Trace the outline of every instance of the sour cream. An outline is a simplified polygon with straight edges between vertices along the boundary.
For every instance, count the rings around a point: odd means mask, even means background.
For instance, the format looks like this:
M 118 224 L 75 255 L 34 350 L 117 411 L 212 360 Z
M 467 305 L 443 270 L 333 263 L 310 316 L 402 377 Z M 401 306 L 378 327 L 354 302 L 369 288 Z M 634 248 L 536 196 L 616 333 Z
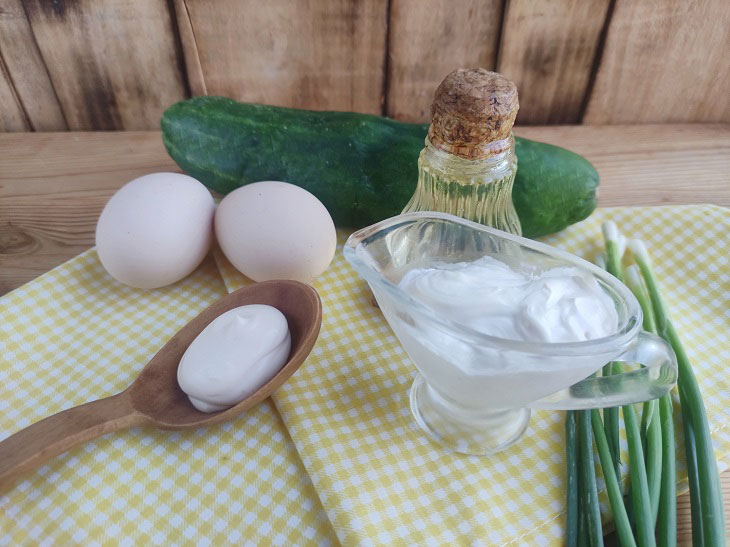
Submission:
M 452 320 L 488 335 L 514 340 L 552 343 L 585 341 L 603 337 L 616 332 L 618 325 L 618 315 L 612 299 L 601 288 L 594 277 L 574 267 L 558 267 L 535 273 L 517 270 L 488 255 L 471 262 L 452 263 L 410 270 L 400 281 L 400 288 L 435 311 Z
M 179 386 L 188 396 L 194 407 L 203 412 L 216 412 L 233 406 L 253 393 L 275 375 L 288 360 L 291 346 L 291 339 L 286 317 L 277 309 L 271 306 L 258 304 L 234 308 L 216 318 L 194 339 L 182 357 L 177 374 Z

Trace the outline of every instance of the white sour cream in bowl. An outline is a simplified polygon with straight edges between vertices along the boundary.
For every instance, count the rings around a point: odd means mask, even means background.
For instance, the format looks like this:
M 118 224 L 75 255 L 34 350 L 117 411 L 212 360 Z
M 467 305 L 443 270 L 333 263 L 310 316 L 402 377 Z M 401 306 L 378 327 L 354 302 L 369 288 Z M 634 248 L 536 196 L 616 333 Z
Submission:
M 409 270 L 400 282 L 400 287 L 407 293 L 453 320 L 485 334 L 511 340 L 557 343 L 586 341 L 607 336 L 617 331 L 618 317 L 614 303 L 593 277 L 574 267 L 555 267 L 533 274 L 517 270 L 489 255 L 470 262 L 447 263 Z

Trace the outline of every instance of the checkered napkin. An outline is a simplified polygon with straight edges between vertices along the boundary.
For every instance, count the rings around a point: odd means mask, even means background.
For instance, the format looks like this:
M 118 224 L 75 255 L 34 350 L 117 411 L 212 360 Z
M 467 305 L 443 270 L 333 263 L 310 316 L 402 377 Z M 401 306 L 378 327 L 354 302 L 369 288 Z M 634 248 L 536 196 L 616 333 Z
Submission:
M 321 335 L 309 359 L 272 398 L 232 422 L 196 431 L 171 433 L 145 428 L 116 433 L 72 450 L 25 477 L 14 489 L 0 494 L 0 544 L 38 543 L 219 544 L 400 544 L 559 545 L 562 534 L 564 496 L 563 413 L 536 411 L 524 438 L 503 453 L 481 458 L 450 454 L 424 437 L 409 414 L 408 390 L 416 371 L 377 308 L 372 306 L 367 286 L 344 261 L 339 248 L 332 266 L 314 283 L 323 300 L 324 317 Z M 105 274 L 92 250 L 0 299 L 0 439 L 53 412 L 123 390 L 152 355 L 183 324 L 226 291 L 250 283 L 220 255 L 202 265 L 192 276 L 169 288 L 146 292 L 123 287 Z M 728 271 L 730 212 L 715 206 L 606 209 L 546 241 L 592 260 L 600 248 L 600 222 L 613 218 L 624 232 L 644 239 L 652 252 L 662 289 L 700 380 L 719 457 L 726 460 L 730 451 L 730 433 L 724 428 L 730 416 L 730 376 L 724 368 L 730 357 L 730 278 Z M 348 234 L 340 232 L 340 246 Z
M 348 233 L 340 232 L 338 253 L 332 265 L 315 283 L 325 307 L 321 334 L 309 360 L 272 396 L 342 544 L 481 545 L 559 545 L 563 536 L 565 487 L 563 411 L 534 411 L 529 428 L 521 440 L 507 450 L 484 458 L 451 454 L 432 442 L 419 430 L 410 414 L 408 391 L 416 371 L 379 310 L 372 305 L 369 289 L 342 257 L 341 246 Z M 718 456 L 726 461 L 730 452 L 730 375 L 726 368 L 730 358 L 730 275 L 728 270 L 730 210 L 711 206 L 680 206 L 655 208 L 619 208 L 598 210 L 587 220 L 547 239 L 547 243 L 592 260 L 603 249 L 600 224 L 612 218 L 624 233 L 644 239 L 652 254 L 663 293 L 701 384 Z M 215 257 L 229 291 L 250 282 L 219 255 Z M 680 476 L 684 479 L 683 454 L 678 453 Z M 605 516 L 609 513 L 605 492 L 601 496 Z
M 267 401 L 233 421 L 199 430 L 172 432 L 143 427 L 111 434 L 72 450 L 27 475 L 10 491 L 0 492 L 0 545 L 75 544 L 163 545 L 178 544 L 212 545 L 247 544 L 255 545 L 336 544 L 335 535 L 287 431 L 271 401 Z M 121 391 L 131 383 L 139 371 L 178 329 L 226 292 L 212 258 L 207 260 L 190 277 L 170 287 L 156 290 L 138 290 L 121 285 L 107 275 L 92 249 L 0 299 L 0 439 L 55 412 Z

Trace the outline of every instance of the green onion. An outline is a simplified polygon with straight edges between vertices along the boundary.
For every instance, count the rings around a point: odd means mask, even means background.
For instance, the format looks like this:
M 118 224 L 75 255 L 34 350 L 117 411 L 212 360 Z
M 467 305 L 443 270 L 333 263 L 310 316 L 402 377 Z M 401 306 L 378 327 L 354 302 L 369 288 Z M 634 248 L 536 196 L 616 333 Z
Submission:
M 675 443 L 672 400 L 669 393 L 660 398 L 659 402 L 662 436 L 662 467 L 659 506 L 656 530 L 658 544 L 667 547 L 675 547 L 677 542 L 676 513 L 676 478 Z
M 685 456 L 688 474 L 688 481 L 690 497 L 690 504 L 693 547 L 703 547 L 704 543 L 704 534 L 701 504 L 700 505 L 701 492 L 699 481 L 699 475 L 697 459 L 695 438 L 691 418 L 688 410 L 682 403 L 681 408 L 685 441 Z
M 631 493 L 637 539 L 637 544 L 641 547 L 647 547 L 656 545 L 655 541 L 654 530 L 643 451 L 641 444 L 639 427 L 633 407 L 625 404 L 622 409 L 629 450 L 629 464 L 631 483 Z
M 618 478 L 615 473 L 609 448 L 603 424 L 598 410 L 591 410 L 591 420 L 597 449 L 602 468 L 610 505 L 614 519 L 616 532 L 623 547 L 632 547 L 636 546 L 627 512 L 624 503 Z
M 621 496 L 618 424 L 618 409 L 604 409 L 604 423 L 598 410 L 570 412 L 566 419 L 566 448 L 568 452 L 568 545 L 602 545 L 603 540 L 597 496 L 592 437 L 594 435 L 619 540 L 622 545 L 655 546 L 657 541 L 663 546 L 676 547 L 676 470 L 672 394 L 667 394 L 658 400 L 645 402 L 640 427 L 632 404 L 622 407 L 628 445 L 631 484 L 628 500 Z M 629 266 L 624 274 L 621 263 L 627 241 L 611 221 L 602 226 L 606 247 L 606 258 L 598 257 L 608 272 L 628 284 L 642 307 L 645 330 L 659 334 L 673 347 L 679 367 L 678 387 L 685 433 L 685 448 L 689 476 L 693 539 L 693 546 L 724 546 L 724 517 L 718 472 L 705 409 L 694 373 L 680 340 L 669 318 L 656 283 L 647 251 L 640 241 L 634 240 L 628 244 L 638 266 Z M 609 363 L 604 368 L 603 375 L 621 373 L 621 363 Z M 632 534 L 632 519 L 636 540 Z
M 642 281 L 640 272 L 635 264 L 630 264 L 625 271 L 625 282 L 637 299 L 643 312 L 643 319 L 642 326 L 645 331 L 653 333 L 657 332 L 655 320 L 650 300 Z M 642 445 L 645 449 L 645 435 L 649 428 L 650 422 L 656 410 L 653 400 L 645 402 L 642 408 L 642 422 L 641 426 L 642 438 Z
M 717 546 L 725 545 L 724 516 L 719 476 L 707 418 L 699 387 L 687 355 L 671 322 L 657 286 L 648 252 L 641 241 L 633 240 L 628 244 L 640 269 L 651 299 L 655 314 L 659 334 L 670 343 L 676 355 L 679 369 L 679 391 L 683 412 L 683 422 L 685 430 L 685 449 L 687 456 L 690 481 L 690 499 L 695 501 L 692 507 L 693 526 L 696 519 L 701 521 L 702 536 L 702 545 Z M 693 469 L 690 464 L 694 458 L 696 464 Z M 696 488 L 691 488 L 694 479 Z
M 658 410 L 656 411 L 649 424 L 646 436 L 646 447 L 645 451 L 646 459 L 646 469 L 652 519 L 651 521 L 653 530 L 655 528 L 658 514 L 661 482 L 662 464 L 662 438 L 661 423 Z M 658 407 L 658 401 L 654 399 L 652 406 Z
M 623 278 L 621 261 L 625 248 L 625 239 L 619 232 L 614 221 L 603 222 L 602 229 L 606 250 L 605 260 L 606 262 L 605 269 L 620 280 Z M 615 471 L 617 477 L 621 478 L 619 420 L 619 407 L 604 408 L 603 413 L 608 443 Z M 603 368 L 602 373 L 604 377 L 620 371 L 616 369 L 617 365 L 609 362 Z
M 588 534 L 587 516 L 584 510 L 579 510 L 578 535 L 578 547 L 586 547 L 589 545 Z M 579 481 L 579 507 L 584 508 L 586 505 L 586 498 L 587 498 L 585 490 Z
M 630 496 L 638 546 L 645 547 L 655 545 L 654 528 L 654 522 L 650 497 L 640 429 L 633 406 L 625 405 L 622 409 L 629 450 L 629 465 L 631 481 Z M 605 222 L 602 226 L 602 230 L 606 248 L 606 270 L 619 279 L 623 280 L 621 261 L 626 245 L 626 239 L 618 230 L 614 222 Z M 618 409 L 604 409 L 604 414 L 608 431 L 609 446 L 613 443 L 617 454 L 619 449 L 618 440 L 618 418 L 613 414 Z M 607 366 L 609 372 L 620 373 L 622 367 L 617 362 Z M 614 461 L 618 474 L 618 462 Z M 652 440 L 656 441 L 656 437 L 652 436 Z
M 650 400 L 644 402 L 642 406 L 642 416 L 640 429 L 642 446 L 646 454 L 646 440 L 647 434 L 651 425 L 651 422 L 654 418 L 655 413 L 659 411 L 655 404 L 656 400 Z
M 653 528 L 655 527 L 658 516 L 663 458 L 662 445 L 662 431 L 658 400 L 644 402 L 642 414 L 642 447 L 646 456 L 646 465 L 648 488 L 650 498 Z M 638 267 L 632 264 L 625 271 L 626 283 L 636 297 L 643 311 L 643 329 L 649 332 L 656 333 L 656 323 L 650 300 L 642 281 Z
M 626 284 L 630 289 L 637 299 L 643 312 L 643 321 L 642 325 L 644 330 L 653 333 L 658 332 L 654 311 L 651 304 L 651 300 L 641 279 L 641 273 L 637 265 L 633 264 L 626 268 L 625 275 Z
M 609 449 L 612 459 L 615 474 L 619 477 L 621 476 L 620 447 L 619 426 L 619 407 L 603 408 L 603 413 Z M 616 363 L 609 363 L 603 367 L 603 375 L 608 376 L 618 371 Z
M 565 423 L 566 447 L 567 487 L 566 518 L 566 534 L 565 547 L 576 547 L 578 536 L 578 477 L 576 455 L 576 422 L 575 411 L 567 411 Z
M 603 546 L 602 525 L 598 498 L 593 451 L 593 442 L 591 428 L 591 410 L 578 410 L 577 415 L 577 434 L 580 458 L 579 463 L 581 482 L 581 489 L 586 497 L 583 504 L 585 521 L 585 527 L 589 546 Z

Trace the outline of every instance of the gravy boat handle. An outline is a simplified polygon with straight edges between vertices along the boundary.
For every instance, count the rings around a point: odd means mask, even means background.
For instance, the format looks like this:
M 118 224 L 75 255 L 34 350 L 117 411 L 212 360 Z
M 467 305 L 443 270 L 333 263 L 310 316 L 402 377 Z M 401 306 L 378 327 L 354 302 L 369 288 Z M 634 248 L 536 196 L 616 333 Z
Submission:
M 591 376 L 528 405 L 532 409 L 550 409 L 573 410 L 612 407 L 641 402 L 661 397 L 674 387 L 678 377 L 676 357 L 670 345 L 660 337 L 647 332 L 640 332 L 635 341 L 628 347 L 626 351 L 613 360 L 617 362 L 640 364 L 640 368 L 609 376 Z

